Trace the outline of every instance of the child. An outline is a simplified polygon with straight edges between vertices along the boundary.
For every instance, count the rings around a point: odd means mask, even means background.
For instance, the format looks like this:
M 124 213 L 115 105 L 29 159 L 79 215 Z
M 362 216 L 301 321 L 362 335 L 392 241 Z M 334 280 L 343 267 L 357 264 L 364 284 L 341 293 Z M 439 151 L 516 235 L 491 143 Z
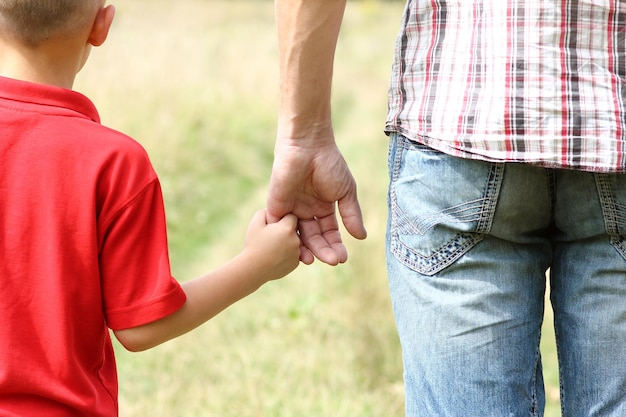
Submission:
M 223 266 L 204 276 L 180 285 L 171 277 L 166 240 L 166 229 L 160 184 L 143 148 L 129 137 L 100 125 L 97 111 L 86 97 L 71 90 L 76 74 L 86 62 L 91 46 L 99 46 L 105 41 L 114 16 L 114 7 L 105 5 L 105 0 L 0 0 L 0 416 L 117 416 L 117 376 L 108 328 L 128 350 L 137 351 L 149 348 L 194 329 L 236 301 L 253 292 L 269 280 L 281 278 L 298 267 L 300 252 L 295 217 L 290 214 L 277 223 L 266 225 L 265 212 L 259 210 L 251 221 L 242 252 Z

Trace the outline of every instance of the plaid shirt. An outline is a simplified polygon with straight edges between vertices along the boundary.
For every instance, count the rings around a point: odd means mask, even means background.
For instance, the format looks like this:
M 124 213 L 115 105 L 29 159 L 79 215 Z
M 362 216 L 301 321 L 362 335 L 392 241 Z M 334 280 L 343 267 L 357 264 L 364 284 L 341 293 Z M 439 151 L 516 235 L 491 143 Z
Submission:
M 439 150 L 456 156 L 493 161 L 525 162 L 550 167 L 602 172 L 626 172 L 626 103 L 626 0 L 408 0 L 402 30 L 398 36 L 389 94 L 389 109 L 386 132 L 397 132 Z

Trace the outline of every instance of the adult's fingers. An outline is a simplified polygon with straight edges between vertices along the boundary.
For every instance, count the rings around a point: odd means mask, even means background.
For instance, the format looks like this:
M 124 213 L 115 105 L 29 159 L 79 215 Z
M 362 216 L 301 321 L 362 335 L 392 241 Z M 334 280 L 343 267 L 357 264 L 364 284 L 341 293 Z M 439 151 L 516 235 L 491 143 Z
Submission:
M 323 262 L 333 266 L 347 261 L 347 251 L 341 240 L 340 234 L 335 213 L 323 218 L 316 218 L 308 220 L 300 220 L 298 226 L 301 239 L 303 244 L 310 252 L 313 256 Z

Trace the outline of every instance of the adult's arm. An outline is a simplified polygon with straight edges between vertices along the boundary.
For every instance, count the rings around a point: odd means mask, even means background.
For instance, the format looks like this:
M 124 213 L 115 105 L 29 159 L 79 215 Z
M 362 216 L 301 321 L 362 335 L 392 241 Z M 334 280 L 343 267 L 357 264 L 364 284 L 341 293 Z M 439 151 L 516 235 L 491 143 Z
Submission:
M 315 257 L 328 264 L 334 265 L 347 261 L 347 250 L 342 242 L 338 226 L 337 209 L 348 232 L 356 238 L 361 239 L 367 237 L 357 196 L 356 183 L 344 159 L 336 145 L 331 120 L 331 89 L 335 50 L 347 0 L 275 0 L 279 48 L 280 100 L 274 162 L 267 199 L 268 221 L 275 221 L 288 213 L 294 213 L 299 219 L 298 227 L 302 242 L 301 259 L 303 263 L 312 263 Z

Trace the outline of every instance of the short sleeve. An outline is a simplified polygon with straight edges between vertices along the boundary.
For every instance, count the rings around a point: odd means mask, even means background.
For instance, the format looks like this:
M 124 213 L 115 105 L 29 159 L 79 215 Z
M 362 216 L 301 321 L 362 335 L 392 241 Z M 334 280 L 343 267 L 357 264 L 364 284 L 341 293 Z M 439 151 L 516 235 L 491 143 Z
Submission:
M 177 311 L 187 300 L 179 283 L 172 277 L 168 251 L 165 215 L 161 188 L 158 179 L 155 179 L 118 211 L 104 228 L 100 254 L 100 264 L 104 311 L 106 322 L 111 329 L 117 330 L 135 327 L 160 319 Z

